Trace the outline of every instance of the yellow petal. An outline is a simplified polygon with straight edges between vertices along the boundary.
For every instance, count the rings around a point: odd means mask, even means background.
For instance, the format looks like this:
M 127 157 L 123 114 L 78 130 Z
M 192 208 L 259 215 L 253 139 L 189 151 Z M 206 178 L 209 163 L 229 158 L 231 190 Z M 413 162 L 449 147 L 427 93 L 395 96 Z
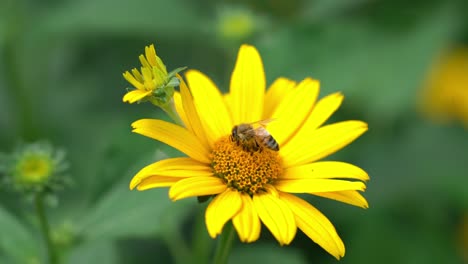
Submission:
M 326 192 L 339 191 L 352 190 L 356 190 L 365 191 L 365 184 L 362 182 L 357 182 L 341 180 L 329 179 L 289 179 L 287 180 L 277 180 L 274 185 L 276 189 L 284 192 L 293 193 L 305 193 Z
M 336 258 L 339 259 L 345 255 L 345 248 L 343 243 L 332 223 L 317 209 L 305 201 L 293 195 L 279 192 L 281 200 L 285 202 L 289 208 L 291 208 L 295 218 L 297 226 L 312 240 Z
M 145 167 L 138 172 L 133 178 L 130 183 L 130 189 L 134 188 L 144 179 L 151 176 L 159 176 L 182 177 L 203 176 L 207 176 L 212 175 L 211 170 L 208 165 L 199 162 L 190 158 L 184 157 L 180 157 L 178 158 L 174 158 L 162 160 L 151 164 Z
M 154 176 L 150 176 L 140 181 L 136 188 L 139 191 L 143 191 L 148 189 L 164 187 L 168 187 L 173 185 L 177 182 L 183 179 L 183 178 L 174 177 Z
M 134 77 L 138 82 L 142 83 L 144 81 L 142 76 L 139 71 L 135 68 L 134 67 L 131 71 Z
M 141 72 L 143 76 L 144 81 L 145 89 L 148 89 L 153 90 L 154 89 L 153 76 L 153 72 L 151 68 L 146 67 L 142 67 L 141 70 Z
M 369 207 L 368 204 L 367 200 L 357 191 L 341 191 L 337 192 L 327 192 L 311 193 L 311 194 L 322 197 L 332 199 L 338 201 L 367 209 Z
M 156 56 L 156 52 L 153 44 L 149 45 L 151 46 L 146 46 L 145 48 L 145 52 L 146 58 L 151 66 L 157 66 Z
M 205 145 L 194 135 L 184 128 L 174 124 L 160 120 L 152 119 L 142 119 L 133 123 L 132 126 L 134 128 L 133 132 L 141 134 L 165 143 L 179 150 L 195 160 L 205 163 L 210 163 L 209 154 L 209 147 Z
M 272 118 L 272 115 L 276 108 L 287 94 L 291 91 L 296 84 L 296 82 L 282 77 L 275 80 L 268 89 L 265 96 L 264 111 L 262 119 L 268 119 Z
M 146 68 L 150 69 L 152 68 L 150 64 L 148 62 L 144 55 L 140 55 L 139 58 L 140 61 L 143 67 Z
M 161 59 L 161 58 L 156 55 L 156 62 L 157 60 L 156 66 L 162 73 L 165 76 L 169 75 L 168 74 L 167 69 L 165 65 Z
M 183 107 L 182 99 L 181 98 L 181 94 L 177 91 L 175 91 L 173 97 L 174 105 L 177 113 L 185 126 L 189 131 L 193 133 L 193 131 L 190 123 Z
M 300 128 L 311 112 L 319 92 L 319 81 L 308 78 L 300 82 L 297 87 L 288 93 L 283 99 L 272 114 L 272 118 L 276 120 L 268 125 L 268 131 L 272 134 L 279 145 L 283 146 L 296 131 Z
M 320 126 L 338 109 L 342 102 L 344 98 L 341 93 L 333 93 L 323 98 L 318 101 L 309 117 L 308 117 L 301 130 L 298 134 L 302 131 L 305 133 L 310 133 L 310 131 L 314 130 Z
M 126 93 L 123 98 L 123 102 L 135 103 L 136 102 L 144 98 L 150 94 L 151 94 L 151 91 L 137 90 L 133 90 L 131 91 Z
M 258 240 L 261 230 L 261 225 L 260 220 L 254 207 L 252 199 L 249 195 L 245 194 L 241 194 L 242 202 L 243 205 L 240 211 L 232 218 L 233 224 L 238 234 L 240 241 L 249 243 Z
M 284 166 L 287 167 L 295 166 L 312 162 L 325 157 L 339 150 L 349 144 L 361 135 L 367 130 L 367 124 L 361 121 L 345 121 L 325 126 L 311 132 L 310 134 L 302 136 L 297 135 L 288 142 L 288 144 L 280 149 L 280 153 L 283 158 Z
M 291 242 L 294 237 L 296 233 L 296 225 L 295 221 L 294 216 L 287 204 L 278 198 L 273 195 L 269 193 L 262 193 L 253 195 L 253 202 L 256 210 L 261 220 L 281 245 L 287 245 Z
M 209 142 L 213 142 L 217 140 L 221 137 L 229 134 L 233 126 L 231 119 L 221 94 L 215 85 L 210 79 L 200 72 L 193 70 L 191 70 L 186 73 L 186 77 L 192 94 L 194 103 L 198 113 L 201 118 L 201 122 L 208 138 Z
M 159 68 L 155 67 L 152 68 L 153 81 L 153 85 L 156 89 L 156 87 L 161 87 L 167 81 L 166 77 L 167 77 Z
M 232 101 L 232 111 L 234 124 L 249 123 L 261 120 L 263 111 L 265 87 L 265 75 L 262 61 L 260 56 L 255 47 L 248 45 L 242 45 L 239 51 L 235 67 L 231 77 L 230 88 L 230 93 Z
M 231 120 L 233 120 L 232 103 L 232 98 L 230 94 L 228 93 L 226 94 L 224 94 L 223 97 L 224 102 L 228 110 L 228 112 L 231 118 Z
M 209 177 L 202 176 L 198 177 L 192 177 L 181 180 L 176 183 L 171 187 L 169 192 L 169 196 L 173 201 L 189 197 L 211 195 L 218 194 L 226 190 L 227 187 L 223 180 L 217 177 Z
M 229 220 L 241 209 L 242 205 L 242 200 L 238 191 L 232 190 L 228 188 L 222 193 L 218 195 L 211 201 L 206 210 L 205 217 L 206 224 L 209 235 L 214 238 L 221 233 L 225 223 Z
M 186 113 L 186 123 L 189 128 L 204 144 L 208 144 L 212 147 L 213 142 L 208 142 L 205 131 L 201 122 L 196 108 L 194 104 L 193 98 L 188 87 L 183 79 L 180 75 L 176 75 L 180 81 L 180 93 L 182 102 L 183 112 Z
M 291 167 L 286 169 L 280 179 L 316 179 L 339 178 L 347 178 L 356 179 L 360 180 L 365 181 L 369 180 L 369 176 L 365 171 L 358 167 L 349 163 L 332 161 L 323 161 L 297 166 Z
M 130 72 L 126 71 L 127 72 L 123 73 L 123 77 L 131 84 L 136 88 L 139 90 L 144 90 L 144 85 L 142 83 L 135 79 L 135 78 Z

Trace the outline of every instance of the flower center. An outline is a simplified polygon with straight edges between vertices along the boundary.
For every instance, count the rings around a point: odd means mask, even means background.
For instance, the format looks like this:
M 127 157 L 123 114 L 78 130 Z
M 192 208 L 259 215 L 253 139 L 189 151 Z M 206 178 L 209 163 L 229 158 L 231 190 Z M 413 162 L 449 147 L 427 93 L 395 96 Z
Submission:
M 265 189 L 265 185 L 272 183 L 276 179 L 283 173 L 282 161 L 277 152 L 262 146 L 257 151 L 251 151 L 234 141 L 228 135 L 215 142 L 211 156 L 212 161 L 211 165 L 215 176 L 222 178 L 226 182 L 227 186 L 248 194 L 253 195 Z
M 25 182 L 32 183 L 36 183 L 44 181 L 49 176 L 52 169 L 51 161 L 43 157 L 37 156 L 32 156 L 25 158 L 22 162 L 18 164 L 17 168 L 17 172 L 21 175 L 21 180 Z

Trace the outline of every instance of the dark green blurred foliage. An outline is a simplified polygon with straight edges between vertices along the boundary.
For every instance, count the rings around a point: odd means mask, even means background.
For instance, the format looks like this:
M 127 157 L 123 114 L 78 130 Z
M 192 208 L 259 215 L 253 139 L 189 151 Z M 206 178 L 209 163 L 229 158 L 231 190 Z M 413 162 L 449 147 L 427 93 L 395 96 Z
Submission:
M 196 235 L 193 218 L 201 208 L 194 199 L 171 203 L 164 189 L 139 192 L 127 190 L 129 181 L 140 168 L 165 156 L 180 155 L 176 151 L 150 139 L 131 133 L 130 123 L 140 118 L 165 118 L 162 113 L 149 105 L 130 105 L 121 103 L 127 85 L 121 73 L 139 65 L 137 57 L 152 42 L 169 70 L 181 66 L 198 69 L 210 76 L 225 92 L 228 88 L 230 75 L 234 65 L 238 44 L 247 42 L 257 47 L 264 61 L 268 84 L 281 75 L 297 80 L 310 76 L 321 81 L 322 95 L 341 90 L 347 99 L 332 120 L 360 119 L 369 123 L 370 130 L 355 143 L 330 158 L 353 163 L 367 170 L 371 177 L 366 194 L 371 208 L 365 210 L 322 199 L 309 198 L 334 223 L 348 250 L 341 263 L 463 263 L 458 236 L 463 215 L 468 211 L 468 143 L 467 130 L 458 124 L 440 126 L 425 119 L 416 110 L 417 97 L 430 65 L 441 52 L 453 46 L 468 45 L 468 5 L 463 1 L 405 1 L 349 0 L 241 1 L 135 0 L 32 1 L 2 0 L 0 8 L 0 151 L 10 151 L 16 142 L 46 139 L 67 149 L 75 184 L 59 195 L 59 204 L 48 211 L 58 241 L 62 263 L 167 263 L 180 262 L 190 255 L 191 243 L 200 239 L 208 249 L 213 244 L 206 234 Z M 0 194 L 0 263 L 40 263 L 46 257 L 31 206 L 15 194 L 2 190 Z M 248 245 L 237 243 L 232 254 L 232 263 L 331 263 L 336 261 L 300 232 L 290 247 L 280 247 L 265 228 L 259 242 Z M 218 9 L 240 6 L 263 18 L 266 24 L 250 36 L 221 42 L 216 27 Z

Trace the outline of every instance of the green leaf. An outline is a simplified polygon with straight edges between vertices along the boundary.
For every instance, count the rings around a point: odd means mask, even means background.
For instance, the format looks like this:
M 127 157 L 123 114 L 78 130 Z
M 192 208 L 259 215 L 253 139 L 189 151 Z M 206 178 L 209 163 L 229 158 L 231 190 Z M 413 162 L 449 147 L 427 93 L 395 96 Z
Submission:
M 126 237 L 148 237 L 161 235 L 169 229 L 168 225 L 178 226 L 190 210 L 186 210 L 196 203 L 195 199 L 189 199 L 173 202 L 169 199 L 167 188 L 163 188 L 153 189 L 141 192 L 135 190 L 131 191 L 128 186 L 131 177 L 114 186 L 89 210 L 89 214 L 83 217 L 79 224 L 79 229 L 86 239 L 110 239 Z
M 179 223 L 183 218 L 183 210 L 194 203 L 187 201 L 182 201 L 174 203 L 169 200 L 166 189 L 158 189 L 141 192 L 128 190 L 128 184 L 120 184 L 108 193 L 90 212 L 81 222 L 81 229 L 85 238 L 90 239 L 106 238 L 107 239 L 135 236 L 147 237 L 162 234 L 164 230 L 164 224 L 171 223 Z M 165 220 L 165 215 L 170 213 L 173 214 L 173 222 Z
M 38 253 L 39 247 L 38 246 L 39 242 L 34 238 L 27 228 L 23 226 L 23 224 L 19 222 L 17 218 L 12 215 L 7 211 L 4 208 L 0 207 L 0 248 L 5 254 L 7 256 L 13 260 L 15 260 L 19 263 L 29 263 L 34 259 L 38 260 L 39 252 Z
M 278 264 L 286 263 L 291 264 L 303 264 L 307 263 L 305 256 L 301 255 L 300 251 L 294 248 L 288 247 L 281 247 L 275 244 L 271 243 L 271 244 L 254 243 L 252 244 L 242 244 L 235 248 L 230 254 L 229 263 L 236 264 L 234 263 L 251 264 L 257 264 L 261 263 Z
M 115 246 L 111 241 L 103 240 L 97 240 L 89 243 L 85 243 L 80 245 L 72 250 L 68 255 L 66 263 L 69 264 L 84 264 L 82 263 L 91 264 L 113 264 L 118 263 L 118 253 L 116 250 Z

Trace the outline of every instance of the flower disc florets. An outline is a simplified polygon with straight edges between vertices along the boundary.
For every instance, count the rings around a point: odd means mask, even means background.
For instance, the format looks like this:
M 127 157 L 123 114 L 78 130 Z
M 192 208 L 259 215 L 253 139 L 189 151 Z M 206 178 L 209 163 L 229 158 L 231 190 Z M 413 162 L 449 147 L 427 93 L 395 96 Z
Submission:
M 278 178 L 283 173 L 282 161 L 277 152 L 262 146 L 258 151 L 251 151 L 247 150 L 227 136 L 215 142 L 211 156 L 212 161 L 211 165 L 215 176 L 222 178 L 228 186 L 242 192 L 253 195 L 261 191 L 265 190 L 265 185 L 270 184 Z
M 19 146 L 14 152 L 3 156 L 1 160 L 3 164 L 0 170 L 4 175 L 3 180 L 4 184 L 14 189 L 28 193 L 40 192 L 44 190 L 51 190 L 61 188 L 68 180 L 67 176 L 62 174 L 69 167 L 65 160 L 65 155 L 64 151 L 54 149 L 50 144 L 43 142 L 36 142 Z

